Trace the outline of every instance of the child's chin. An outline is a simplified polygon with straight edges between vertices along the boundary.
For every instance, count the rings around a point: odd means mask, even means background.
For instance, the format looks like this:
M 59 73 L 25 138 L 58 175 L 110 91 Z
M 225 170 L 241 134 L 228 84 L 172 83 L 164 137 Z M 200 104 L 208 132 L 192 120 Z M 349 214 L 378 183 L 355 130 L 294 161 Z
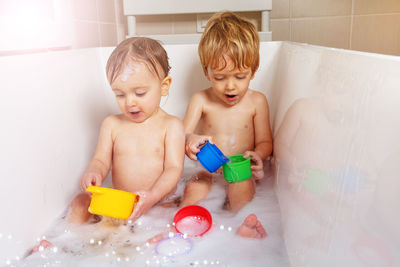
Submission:
M 130 114 L 126 114 L 126 116 L 130 121 L 134 122 L 139 123 L 143 122 L 148 119 L 148 118 L 141 113 L 137 114 L 133 114 L 129 113 Z
M 225 97 L 224 102 L 229 105 L 234 105 L 238 103 L 239 102 L 239 98 L 237 97 L 233 98 L 234 99 L 230 98 L 226 98 Z

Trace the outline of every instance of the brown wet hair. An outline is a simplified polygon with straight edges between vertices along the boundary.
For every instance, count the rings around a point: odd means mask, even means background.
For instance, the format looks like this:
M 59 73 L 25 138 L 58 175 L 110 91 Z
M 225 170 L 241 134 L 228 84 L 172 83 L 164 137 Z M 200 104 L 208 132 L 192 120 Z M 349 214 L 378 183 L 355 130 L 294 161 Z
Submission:
M 144 37 L 133 37 L 125 40 L 116 47 L 108 59 L 106 67 L 106 73 L 109 83 L 112 84 L 130 62 L 141 62 L 145 63 L 149 70 L 155 74 L 160 80 L 164 79 L 169 73 L 170 67 L 167 54 L 165 50 L 159 42 L 153 39 Z
M 217 69 L 219 66 L 223 66 L 219 70 L 225 69 L 227 63 L 223 56 L 227 56 L 235 63 L 234 67 L 237 68 L 242 69 L 250 67 L 253 75 L 259 67 L 259 52 L 260 42 L 257 30 L 252 22 L 238 15 L 228 11 L 216 13 L 209 19 L 199 44 L 198 51 L 203 69 L 204 73 L 207 74 L 207 68 Z

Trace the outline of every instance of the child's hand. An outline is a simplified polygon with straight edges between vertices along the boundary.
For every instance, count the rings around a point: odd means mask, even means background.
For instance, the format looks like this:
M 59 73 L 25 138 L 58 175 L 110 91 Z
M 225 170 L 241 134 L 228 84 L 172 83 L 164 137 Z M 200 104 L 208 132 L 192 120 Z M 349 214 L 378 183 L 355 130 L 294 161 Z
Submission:
M 82 191 L 86 192 L 86 188 L 90 186 L 101 186 L 102 182 L 102 178 L 100 174 L 98 173 L 92 172 L 88 172 L 84 174 L 84 175 L 81 179 L 81 187 Z
M 159 201 L 159 197 L 155 196 L 153 192 L 146 190 L 140 190 L 142 191 L 135 192 L 139 197 L 139 198 L 138 202 L 137 202 L 133 212 L 129 218 L 129 220 L 135 221 L 136 220 L 142 215 L 144 214 Z
M 212 137 L 203 135 L 190 134 L 187 137 L 185 148 L 186 155 L 191 159 L 193 160 L 197 160 L 197 158 L 196 154 L 200 151 L 200 147 L 206 143 L 207 141 L 213 144 Z
M 256 152 L 252 151 L 246 151 L 243 155 L 244 158 L 248 158 L 250 156 L 251 161 L 256 164 L 252 165 L 254 164 L 251 165 L 252 173 L 255 179 L 261 179 L 264 177 L 263 162 L 260 157 Z

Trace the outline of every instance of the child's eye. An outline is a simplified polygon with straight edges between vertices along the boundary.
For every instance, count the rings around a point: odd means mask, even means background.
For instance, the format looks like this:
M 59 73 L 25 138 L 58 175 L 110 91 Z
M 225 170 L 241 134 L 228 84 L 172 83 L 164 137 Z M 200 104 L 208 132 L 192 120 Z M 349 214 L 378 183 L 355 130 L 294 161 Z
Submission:
M 122 98 L 126 95 L 120 94 L 116 94 L 116 97 L 118 98 Z
M 147 93 L 144 91 L 143 92 L 141 91 L 137 92 L 136 91 L 136 96 L 140 96 L 138 97 L 143 96 Z
M 245 79 L 247 75 L 239 75 L 235 77 L 240 80 L 242 79 Z
M 225 78 L 221 76 L 217 76 L 213 78 L 216 79 L 214 80 L 220 81 L 224 79 Z

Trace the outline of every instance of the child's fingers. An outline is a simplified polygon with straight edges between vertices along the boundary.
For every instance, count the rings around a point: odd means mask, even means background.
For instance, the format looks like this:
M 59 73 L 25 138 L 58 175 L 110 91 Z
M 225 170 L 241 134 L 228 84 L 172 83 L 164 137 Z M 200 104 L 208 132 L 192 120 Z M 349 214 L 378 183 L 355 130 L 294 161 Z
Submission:
M 83 192 L 86 192 L 86 189 L 91 185 L 89 181 L 89 183 L 86 181 L 82 181 L 81 184 L 81 188 Z
M 255 163 L 256 166 L 262 166 L 263 163 L 260 157 L 254 152 L 249 151 L 244 153 L 243 157 L 248 158 L 250 156 L 252 162 Z
M 245 151 L 247 152 L 243 153 L 243 158 L 248 158 L 250 155 L 250 151 Z
M 264 176 L 264 171 L 262 170 L 256 170 L 258 171 L 253 171 L 252 173 L 255 179 L 262 179 Z
M 214 144 L 211 136 L 205 136 L 205 141 L 207 141 L 211 144 Z
M 129 219 L 133 221 L 137 220 L 141 215 L 142 213 L 143 202 L 141 200 L 140 202 L 140 198 L 139 196 L 139 200 L 132 213 Z
M 197 154 L 199 149 L 195 149 L 197 148 L 195 146 L 191 144 L 187 144 L 185 147 L 186 155 L 192 160 L 197 160 L 197 158 L 196 154 Z
M 198 160 L 196 155 L 192 153 L 188 153 L 190 154 L 187 154 L 190 159 L 196 161 Z
M 263 168 L 263 166 L 259 165 L 253 165 L 249 168 L 251 168 L 251 170 L 256 171 L 262 170 Z
M 213 143 L 210 141 L 211 137 L 209 136 L 201 136 L 197 143 L 196 144 L 196 148 L 199 149 L 208 142 L 211 143 Z
M 80 188 L 81 186 L 81 191 L 85 192 L 86 191 L 86 187 L 84 183 L 81 182 Z

